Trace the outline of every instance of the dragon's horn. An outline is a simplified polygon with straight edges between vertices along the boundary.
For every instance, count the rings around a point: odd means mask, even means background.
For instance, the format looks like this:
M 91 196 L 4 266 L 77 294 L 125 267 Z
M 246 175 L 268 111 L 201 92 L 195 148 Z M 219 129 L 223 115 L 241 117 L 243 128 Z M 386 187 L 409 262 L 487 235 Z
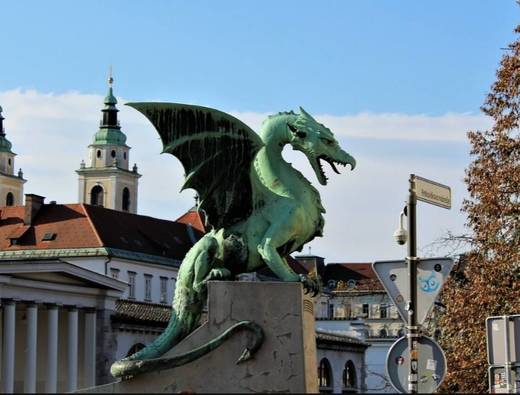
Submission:
M 301 113 L 302 114 L 307 117 L 309 118 L 314 119 L 311 115 L 304 110 L 303 107 L 300 106 L 299 108 Z

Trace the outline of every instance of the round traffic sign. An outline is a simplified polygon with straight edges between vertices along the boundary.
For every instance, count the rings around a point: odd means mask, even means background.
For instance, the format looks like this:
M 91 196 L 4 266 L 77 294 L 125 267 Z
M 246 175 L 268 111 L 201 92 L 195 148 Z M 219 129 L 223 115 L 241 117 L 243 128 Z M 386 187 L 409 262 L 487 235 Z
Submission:
M 444 379 L 446 372 L 446 360 L 445 355 L 441 347 L 431 338 L 424 336 L 418 336 L 418 393 L 432 393 L 438 388 Z M 407 337 L 400 337 L 391 347 L 388 352 L 386 362 L 386 371 L 392 385 L 399 393 L 408 393 L 408 383 L 410 359 L 408 341 Z

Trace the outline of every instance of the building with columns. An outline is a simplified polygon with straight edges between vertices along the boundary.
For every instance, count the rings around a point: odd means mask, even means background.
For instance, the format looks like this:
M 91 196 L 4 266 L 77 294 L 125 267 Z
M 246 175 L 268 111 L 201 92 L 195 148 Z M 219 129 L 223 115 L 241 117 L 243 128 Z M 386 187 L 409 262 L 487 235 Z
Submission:
M 121 130 L 117 115 L 118 111 L 116 107 L 117 101 L 113 93 L 113 79 L 110 75 L 108 92 L 105 98 L 99 130 L 95 133 L 93 142 L 89 147 L 89 159 L 88 167 L 82 160 L 79 171 L 77 170 L 79 186 L 79 202 L 137 214 L 138 200 L 138 180 L 141 175 L 137 171 L 137 165 L 133 165 L 132 170 L 129 170 L 129 155 L 130 147 L 126 145 L 126 136 Z
M 95 385 L 100 352 L 111 340 L 107 334 L 110 314 L 115 310 L 115 304 L 127 288 L 127 283 L 85 269 L 58 259 L 9 262 L 0 261 L 0 292 L 2 312 L 1 323 L 2 332 L 1 375 L 1 389 L 2 393 L 23 392 L 27 393 L 42 392 L 52 393 L 72 391 L 78 388 Z
M 9 206 L 18 205 L 23 203 L 23 187 L 26 180 L 24 180 L 21 168 L 15 176 L 15 169 L 14 163 L 16 154 L 12 150 L 12 143 L 7 139 L 3 123 L 5 119 L 2 114 L 3 109 L 0 106 L 0 205 L 4 205 Z

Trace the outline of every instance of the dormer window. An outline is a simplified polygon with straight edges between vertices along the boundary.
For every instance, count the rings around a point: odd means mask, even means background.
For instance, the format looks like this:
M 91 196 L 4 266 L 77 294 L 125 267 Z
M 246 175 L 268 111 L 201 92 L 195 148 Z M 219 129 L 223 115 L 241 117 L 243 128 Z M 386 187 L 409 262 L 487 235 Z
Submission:
M 56 233 L 48 232 L 50 233 L 45 233 L 43 237 L 42 236 L 42 241 L 51 241 L 56 239 L 57 234 Z

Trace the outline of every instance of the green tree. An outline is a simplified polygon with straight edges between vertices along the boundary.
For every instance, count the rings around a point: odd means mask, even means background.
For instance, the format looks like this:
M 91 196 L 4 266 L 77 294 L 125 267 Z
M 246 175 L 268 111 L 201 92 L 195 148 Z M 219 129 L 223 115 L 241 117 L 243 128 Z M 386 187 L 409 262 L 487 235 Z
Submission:
M 471 252 L 463 258 L 464 265 L 450 280 L 444 290 L 442 299 L 447 308 L 440 318 L 439 324 L 443 331 L 441 341 L 448 357 L 448 374 L 443 389 L 452 392 L 487 392 L 487 366 L 485 320 L 488 316 L 520 313 L 520 135 L 519 131 L 520 109 L 520 39 L 516 39 L 503 56 L 494 82 L 481 110 L 494 121 L 490 130 L 469 132 L 468 136 L 471 146 L 472 161 L 466 171 L 465 179 L 470 197 L 464 202 L 462 210 L 467 214 L 467 224 L 471 231 Z M 514 31 L 520 34 L 520 24 Z

